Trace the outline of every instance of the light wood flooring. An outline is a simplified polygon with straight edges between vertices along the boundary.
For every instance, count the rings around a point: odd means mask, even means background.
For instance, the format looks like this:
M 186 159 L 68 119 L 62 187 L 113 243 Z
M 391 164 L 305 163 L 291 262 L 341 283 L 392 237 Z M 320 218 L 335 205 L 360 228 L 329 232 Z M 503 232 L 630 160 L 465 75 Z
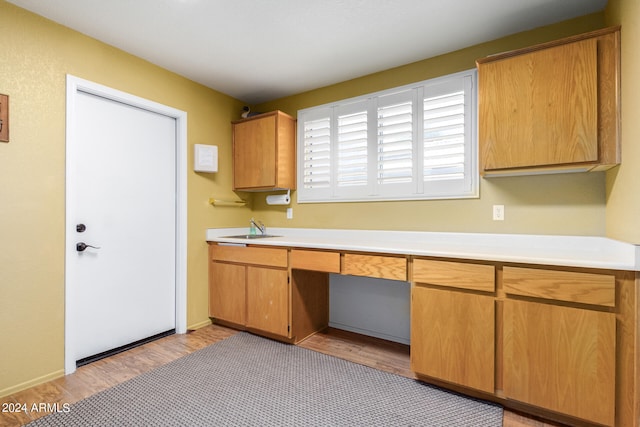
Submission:
M 78 368 L 75 373 L 0 399 L 0 405 L 3 410 L 10 409 L 25 405 L 28 412 L 0 412 L 0 426 L 21 426 L 46 414 L 44 410 L 30 411 L 34 404 L 38 405 L 44 403 L 52 407 L 75 402 L 202 348 L 235 334 L 236 330 L 216 325 L 211 325 L 186 334 L 169 336 L 127 351 Z M 330 328 L 326 333 L 317 334 L 302 342 L 299 346 L 414 379 L 409 364 L 409 346 L 403 345 Z M 546 423 L 533 418 L 505 410 L 503 421 L 504 427 L 543 427 L 558 426 L 558 424 Z

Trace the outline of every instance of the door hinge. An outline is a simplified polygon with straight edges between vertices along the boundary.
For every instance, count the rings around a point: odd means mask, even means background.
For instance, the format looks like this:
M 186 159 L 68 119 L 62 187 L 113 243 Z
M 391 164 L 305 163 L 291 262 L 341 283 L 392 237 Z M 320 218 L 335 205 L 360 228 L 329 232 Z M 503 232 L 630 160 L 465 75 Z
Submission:
M 290 276 L 288 276 L 287 279 L 287 284 L 290 284 Z

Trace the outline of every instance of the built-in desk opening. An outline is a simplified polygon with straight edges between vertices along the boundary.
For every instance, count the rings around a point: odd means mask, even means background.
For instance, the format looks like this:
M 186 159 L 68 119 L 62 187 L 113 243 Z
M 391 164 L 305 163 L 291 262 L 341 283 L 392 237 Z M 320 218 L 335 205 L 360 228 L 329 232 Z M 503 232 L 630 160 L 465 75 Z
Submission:
M 404 344 L 410 344 L 410 295 L 411 287 L 409 282 L 347 275 L 331 274 L 329 296 L 330 300 L 329 327 L 340 329 Z

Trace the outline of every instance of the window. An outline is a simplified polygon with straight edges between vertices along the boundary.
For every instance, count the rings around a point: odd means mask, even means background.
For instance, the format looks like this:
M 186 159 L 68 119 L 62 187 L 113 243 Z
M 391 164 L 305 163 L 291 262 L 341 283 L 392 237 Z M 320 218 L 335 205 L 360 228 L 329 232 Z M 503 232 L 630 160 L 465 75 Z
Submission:
M 406 86 L 321 106 L 298 111 L 298 202 L 318 202 L 454 198 L 477 197 L 478 185 L 476 129 L 476 71 L 472 70 Z

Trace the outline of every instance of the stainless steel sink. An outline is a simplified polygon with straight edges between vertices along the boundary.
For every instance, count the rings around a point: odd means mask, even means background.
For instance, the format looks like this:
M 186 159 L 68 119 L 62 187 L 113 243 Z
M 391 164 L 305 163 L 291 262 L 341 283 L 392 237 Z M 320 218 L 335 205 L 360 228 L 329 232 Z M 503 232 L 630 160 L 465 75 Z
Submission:
M 282 237 L 280 236 L 264 234 L 244 234 L 242 235 L 222 236 L 220 237 L 222 238 L 226 238 L 245 239 L 258 239 L 274 237 Z

